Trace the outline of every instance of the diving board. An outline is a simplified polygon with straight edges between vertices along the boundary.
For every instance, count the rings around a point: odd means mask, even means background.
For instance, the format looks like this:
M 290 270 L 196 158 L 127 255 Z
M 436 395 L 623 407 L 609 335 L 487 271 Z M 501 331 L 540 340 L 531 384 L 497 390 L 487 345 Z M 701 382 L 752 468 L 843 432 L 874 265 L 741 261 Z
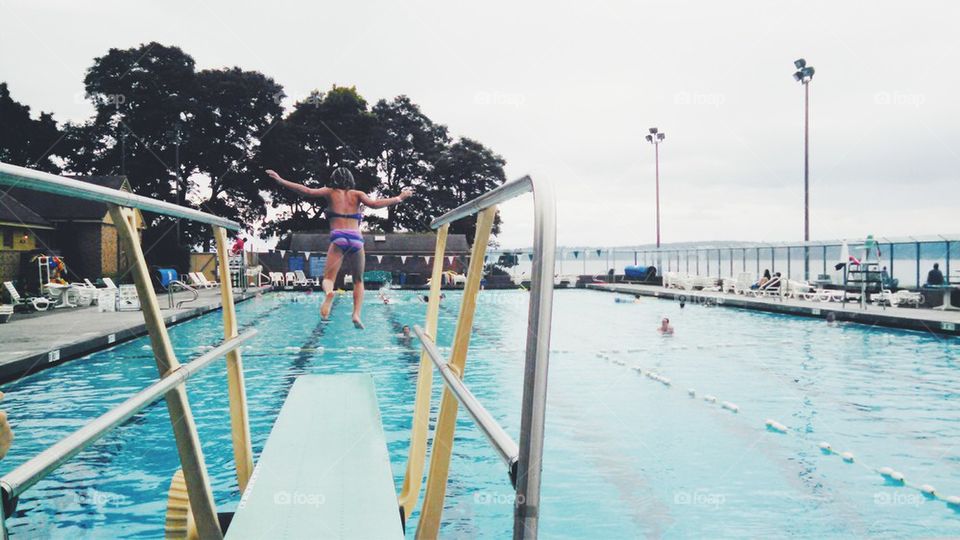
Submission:
M 366 374 L 306 375 L 297 378 L 280 412 L 227 532 L 226 538 L 231 540 L 273 538 L 376 539 L 404 538 L 393 478 L 372 377 Z

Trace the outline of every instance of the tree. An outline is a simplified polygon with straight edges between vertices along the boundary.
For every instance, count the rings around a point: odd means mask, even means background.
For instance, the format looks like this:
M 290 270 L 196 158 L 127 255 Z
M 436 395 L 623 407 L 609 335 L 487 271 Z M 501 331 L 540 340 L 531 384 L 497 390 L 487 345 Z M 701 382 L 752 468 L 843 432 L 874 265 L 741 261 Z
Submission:
M 358 189 L 370 192 L 375 190 L 378 184 L 376 173 L 376 119 L 369 111 L 366 102 L 353 87 L 334 87 L 329 92 L 323 93 L 316 91 L 296 104 L 292 112 L 264 138 L 260 162 L 266 167 L 273 168 L 286 178 L 314 187 L 324 186 L 333 170 L 339 166 L 348 166 L 353 172 Z M 318 229 L 326 222 L 321 216 L 326 201 L 320 199 L 306 199 L 263 179 L 261 185 L 272 193 L 272 207 L 286 205 L 288 210 L 281 212 L 276 219 L 267 222 L 265 228 L 268 233 L 281 236 L 293 231 Z
M 437 162 L 449 140 L 446 126 L 433 123 L 407 96 L 401 95 L 390 101 L 381 100 L 373 107 L 372 111 L 377 120 L 378 154 L 377 168 L 380 179 L 378 191 L 382 196 L 394 196 L 404 187 L 421 188 Z M 387 218 L 370 219 L 386 232 L 392 232 L 401 228 L 416 230 L 425 230 L 429 223 L 423 215 L 420 206 L 414 203 L 388 207 Z
M 197 92 L 189 126 L 191 146 L 188 156 L 188 168 L 209 178 L 209 193 L 204 196 L 200 205 L 205 211 L 244 223 L 254 223 L 266 217 L 266 205 L 259 186 L 262 169 L 255 163 L 261 139 L 282 116 L 282 108 L 280 103 L 283 93 L 282 87 L 269 78 L 258 72 L 243 71 L 236 67 L 231 69 L 202 71 L 197 74 Z M 210 233 L 202 234 L 204 246 L 209 247 Z
M 84 80 L 86 91 L 96 111 L 93 121 L 80 129 L 80 138 L 85 132 L 95 138 L 87 161 L 88 173 L 103 174 L 119 174 L 121 136 L 126 138 L 126 173 L 136 193 L 157 199 L 182 203 L 191 187 L 188 180 L 190 171 L 183 166 L 189 163 L 190 139 L 186 126 L 194 113 L 197 88 L 194 59 L 180 49 L 153 42 L 128 49 L 110 49 L 106 55 L 95 59 Z M 175 151 L 180 150 L 180 171 L 175 170 Z M 178 176 L 180 180 L 179 191 L 174 180 Z
M 52 158 L 57 155 L 58 143 L 61 139 L 62 134 L 51 114 L 41 112 L 37 119 L 31 118 L 30 107 L 11 99 L 7 83 L 0 83 L 0 156 L 0 161 L 50 172 L 59 172 L 59 168 Z
M 426 185 L 426 192 L 417 197 L 422 207 L 418 210 L 426 217 L 433 218 L 457 207 L 497 187 L 505 182 L 504 159 L 478 142 L 468 138 L 461 138 L 443 151 Z M 451 223 L 450 232 L 465 234 L 471 243 L 476 232 L 476 218 L 472 217 Z M 494 222 L 493 234 L 498 234 L 501 222 L 499 213 Z

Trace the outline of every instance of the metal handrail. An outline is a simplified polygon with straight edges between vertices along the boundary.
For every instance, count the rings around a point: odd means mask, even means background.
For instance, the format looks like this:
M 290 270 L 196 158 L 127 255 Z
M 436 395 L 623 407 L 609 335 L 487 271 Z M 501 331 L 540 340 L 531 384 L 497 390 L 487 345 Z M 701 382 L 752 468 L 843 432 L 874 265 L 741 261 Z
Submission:
M 145 408 L 160 399 L 170 391 L 182 384 L 193 374 L 239 346 L 257 334 L 257 330 L 251 329 L 231 339 L 227 340 L 188 363 L 181 365 L 158 381 L 148 386 L 125 401 L 43 451 L 0 478 L 0 483 L 5 511 L 3 515 L 10 515 L 15 499 L 65 462 Z
M 434 219 L 431 223 L 431 229 L 437 229 L 444 224 L 453 222 L 476 213 L 484 209 L 506 201 L 528 192 L 534 190 L 534 183 L 531 177 L 528 175 L 516 180 L 508 182 Z M 542 186 L 542 183 L 538 183 L 538 187 Z
M 459 402 L 468 412 L 500 457 L 509 468 L 511 481 L 515 483 L 516 466 L 519 455 L 519 447 L 513 440 L 463 383 L 459 377 L 443 359 L 435 344 L 419 325 L 414 325 L 413 329 L 428 355 L 443 377 L 445 382 Z
M 185 303 L 196 301 L 199 297 L 199 291 L 193 287 L 179 280 L 175 280 L 170 282 L 166 290 L 168 299 L 168 309 L 174 308 L 178 309 Z M 186 300 L 182 300 L 175 303 L 174 294 L 174 287 L 179 287 L 181 290 L 193 293 L 193 298 Z
M 237 222 L 197 210 L 115 189 L 97 185 L 36 170 L 0 162 L 0 184 L 60 195 L 133 208 L 221 227 L 232 230 L 241 230 L 241 225 Z
M 529 175 L 504 184 L 434 219 L 430 225 L 434 229 L 472 215 L 530 191 L 534 194 L 534 238 L 533 253 L 540 255 L 533 258 L 525 354 L 519 451 L 514 474 L 516 493 L 514 512 L 514 540 L 537 538 L 538 529 L 547 385 L 556 245 L 556 213 L 554 193 L 550 182 L 534 181 Z M 497 428 L 480 425 L 488 439 Z M 444 379 L 452 393 L 457 394 L 445 372 Z M 498 445 L 504 443 L 491 441 L 501 451 Z M 463 388 L 457 398 L 464 396 Z M 460 377 L 454 377 L 458 384 Z

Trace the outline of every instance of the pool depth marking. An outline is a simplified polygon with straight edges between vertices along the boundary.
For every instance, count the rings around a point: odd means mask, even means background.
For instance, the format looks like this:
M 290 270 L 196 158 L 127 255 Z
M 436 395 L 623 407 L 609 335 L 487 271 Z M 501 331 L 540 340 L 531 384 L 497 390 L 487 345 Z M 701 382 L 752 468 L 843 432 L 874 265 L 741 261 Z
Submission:
M 890 467 L 875 467 L 857 460 L 854 454 L 848 451 L 838 452 L 827 442 L 820 442 L 817 446 L 823 455 L 838 455 L 847 463 L 856 463 L 871 472 L 878 474 L 894 487 L 905 487 L 919 492 L 929 500 L 940 500 L 953 510 L 960 512 L 960 495 L 944 496 L 938 493 L 931 484 L 918 484 L 908 481 L 904 474 Z M 671 389 L 673 385 L 670 379 L 639 365 L 635 365 L 630 368 L 640 375 L 645 375 L 647 379 L 661 383 L 667 389 Z M 701 401 L 711 404 L 721 403 L 721 408 L 735 414 L 739 413 L 740 409 L 738 405 L 728 401 L 721 401 L 715 396 L 706 394 Z M 621 350 L 601 350 L 596 353 L 596 357 L 620 366 L 626 366 L 626 362 L 618 358 L 612 358 L 609 354 L 621 354 Z M 783 424 L 772 419 L 766 419 L 764 424 L 767 431 L 785 435 L 789 434 L 789 428 Z M 687 393 L 690 398 L 695 398 L 697 393 L 695 389 L 688 388 Z M 627 353 L 638 351 L 637 349 L 627 349 Z

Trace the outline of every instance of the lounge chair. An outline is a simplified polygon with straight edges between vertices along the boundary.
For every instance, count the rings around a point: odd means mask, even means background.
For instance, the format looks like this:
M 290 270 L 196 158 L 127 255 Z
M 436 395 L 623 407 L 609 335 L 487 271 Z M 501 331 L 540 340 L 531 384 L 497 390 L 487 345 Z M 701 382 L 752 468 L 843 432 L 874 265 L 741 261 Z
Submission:
M 282 287 L 284 284 L 284 278 L 283 273 L 279 272 L 269 272 L 269 278 L 272 286 L 277 287 Z
M 220 286 L 220 282 L 213 280 L 208 280 L 203 272 L 196 272 L 198 278 L 205 288 L 215 288 Z
M 284 277 L 285 289 L 292 289 L 296 280 L 296 275 L 292 272 L 284 272 Z
M 297 270 L 293 272 L 295 277 L 294 286 L 305 287 L 309 287 L 315 284 L 313 280 L 306 277 L 302 270 Z
M 4 323 L 8 322 L 13 315 L 14 311 L 14 305 L 6 305 L 0 304 L 0 323 Z
M 807 281 L 791 280 L 786 280 L 786 287 L 785 292 L 787 296 L 796 299 L 807 299 L 807 295 L 812 293 L 817 289 Z
M 721 289 L 718 278 L 706 276 L 696 276 L 692 278 L 692 286 L 695 288 L 699 288 L 704 291 L 720 291 Z
M 14 306 L 19 305 L 23 305 L 31 308 L 37 311 L 44 311 L 48 309 L 52 303 L 50 299 L 43 297 L 21 297 L 11 281 L 7 281 L 3 283 L 5 289 L 9 295 Z
M 924 303 L 924 297 L 922 293 L 905 290 L 901 290 L 894 292 L 888 289 L 884 289 L 879 293 L 873 295 L 874 302 L 879 305 L 888 305 L 892 307 L 907 306 L 918 307 Z
M 750 292 L 751 288 L 756 282 L 754 274 L 747 272 L 742 272 L 737 275 L 736 281 L 733 284 L 733 292 L 737 294 L 747 294 Z
M 192 286 L 199 288 L 209 289 L 214 287 L 219 286 L 219 283 L 212 281 L 206 279 L 205 275 L 201 272 L 193 272 L 188 274 Z
M 782 297 L 783 290 L 781 278 L 777 277 L 774 277 L 763 285 L 755 289 L 750 289 L 748 294 L 755 297 L 774 297 L 778 298 Z

